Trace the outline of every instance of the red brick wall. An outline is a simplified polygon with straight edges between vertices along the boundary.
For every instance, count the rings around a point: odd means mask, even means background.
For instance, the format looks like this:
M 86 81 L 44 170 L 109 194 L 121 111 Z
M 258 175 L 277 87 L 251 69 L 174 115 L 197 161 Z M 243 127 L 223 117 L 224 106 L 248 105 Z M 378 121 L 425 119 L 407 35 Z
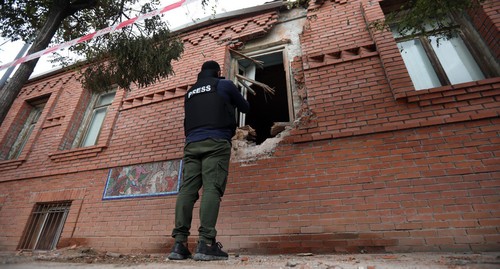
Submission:
M 500 12 L 500 6 L 492 0 L 490 0 L 482 3 L 480 8 L 475 8 L 470 11 L 469 15 L 471 18 L 474 25 L 482 37 L 486 42 L 493 52 L 497 59 L 500 58 L 500 42 L 499 44 L 500 36 L 500 19 L 498 15 Z
M 301 136 L 293 138 L 295 142 L 339 137 L 419 127 L 474 119 L 498 117 L 500 104 L 498 101 L 500 81 L 500 77 L 425 90 L 415 91 L 400 54 L 390 32 L 372 32 L 372 39 L 367 29 L 367 23 L 383 17 L 383 13 L 377 2 L 367 1 L 351 1 L 344 4 L 331 3 L 327 1 L 320 6 L 310 6 L 308 30 L 304 32 L 302 39 L 305 83 L 307 87 L 307 102 L 314 116 L 312 121 L 308 122 L 293 133 Z M 318 51 L 316 44 L 325 44 L 322 51 Z M 364 30 L 361 35 L 360 29 Z
M 366 22 L 381 15 L 378 1 L 346 1 L 342 0 L 310 5 L 307 24 L 301 37 L 302 56 L 291 63 L 298 94 L 303 102 L 296 127 L 270 158 L 247 162 L 232 162 L 226 194 L 223 199 L 218 226 L 218 238 L 229 251 L 276 253 L 291 252 L 400 251 L 482 251 L 499 249 L 500 205 L 499 78 L 423 91 L 414 91 L 391 36 L 367 32 Z M 96 146 L 79 149 L 67 149 L 83 104 L 84 92 L 75 73 L 61 73 L 35 81 L 25 87 L 0 129 L 0 142 L 5 143 L 9 128 L 19 116 L 24 101 L 38 96 L 52 94 L 30 141 L 29 151 L 19 160 L 0 162 L 0 250 L 15 250 L 35 203 L 71 199 L 73 203 L 59 245 L 81 244 L 104 250 L 124 252 L 166 252 L 170 248 L 175 196 L 109 200 L 101 200 L 109 168 L 120 166 L 181 158 L 184 140 L 182 126 L 182 96 L 195 79 L 201 62 L 212 58 L 223 64 L 226 50 L 224 40 L 248 40 L 269 33 L 277 19 L 277 13 L 268 12 L 246 18 L 242 17 L 184 34 L 185 52 L 181 62 L 174 63 L 175 76 L 146 89 L 134 89 L 130 92 L 119 91 L 105 121 L 105 127 Z M 195 236 L 199 220 L 195 219 L 193 224 Z
M 344 138 L 307 143 L 282 145 L 272 158 L 244 164 L 232 163 L 227 191 L 223 199 L 218 227 L 219 238 L 229 250 L 271 253 L 284 252 L 383 251 L 482 251 L 498 249 L 500 169 L 498 159 L 499 147 L 498 127 L 500 120 L 493 119 Z M 64 246 L 77 243 L 119 252 L 165 252 L 171 243 L 170 234 L 172 228 L 175 196 L 114 200 L 101 200 L 108 170 L 100 170 L 80 173 L 1 183 L 0 192 L 9 194 L 2 207 L 2 233 L 0 249 L 15 249 L 24 226 L 35 202 L 72 199 L 73 203 L 59 246 Z M 194 228 L 199 223 L 195 213 Z
M 228 195 L 223 202 L 220 230 L 223 235 L 229 235 L 228 240 L 237 244 L 238 248 L 259 249 L 266 252 L 279 252 L 283 250 L 294 252 L 318 252 L 370 250 L 426 251 L 443 250 L 488 250 L 498 249 L 499 205 L 498 195 L 500 179 L 498 124 L 500 120 L 494 119 L 383 133 L 292 145 L 283 145 L 272 160 L 263 160 L 244 166 L 233 166 Z

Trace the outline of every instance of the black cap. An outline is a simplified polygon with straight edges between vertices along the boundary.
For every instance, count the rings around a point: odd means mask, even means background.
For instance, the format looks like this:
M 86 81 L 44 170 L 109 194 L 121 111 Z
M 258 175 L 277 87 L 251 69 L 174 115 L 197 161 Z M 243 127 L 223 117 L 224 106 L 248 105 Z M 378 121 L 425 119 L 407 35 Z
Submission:
M 205 61 L 207 62 L 203 63 L 201 70 L 211 70 L 220 71 L 220 67 L 218 63 L 215 61 L 211 60 L 209 61 Z

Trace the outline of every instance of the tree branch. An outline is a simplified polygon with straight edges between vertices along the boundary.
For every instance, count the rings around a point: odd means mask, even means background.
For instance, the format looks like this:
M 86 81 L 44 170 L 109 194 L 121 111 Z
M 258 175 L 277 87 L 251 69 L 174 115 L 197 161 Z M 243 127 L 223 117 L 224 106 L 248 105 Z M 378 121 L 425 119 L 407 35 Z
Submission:
M 73 2 L 71 2 L 67 10 L 68 14 L 68 15 L 72 15 L 81 10 L 94 8 L 95 7 L 97 6 L 97 0 L 77 0 Z

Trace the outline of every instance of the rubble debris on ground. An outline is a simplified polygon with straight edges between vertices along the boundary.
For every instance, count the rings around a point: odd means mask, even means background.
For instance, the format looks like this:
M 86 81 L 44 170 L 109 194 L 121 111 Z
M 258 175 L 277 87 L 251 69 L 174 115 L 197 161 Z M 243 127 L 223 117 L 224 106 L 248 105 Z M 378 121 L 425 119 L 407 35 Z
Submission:
M 210 262 L 209 268 L 269 268 L 298 269 L 373 269 L 390 268 L 407 269 L 411 268 L 454 269 L 489 269 L 500 268 L 500 253 L 413 253 L 381 254 L 323 254 L 303 253 L 283 255 L 241 255 L 232 253 L 227 261 Z M 16 253 L 0 253 L 0 266 L 8 264 L 42 262 L 50 262 L 80 264 L 103 264 L 129 266 L 141 264 L 164 264 L 169 266 L 190 265 L 196 266 L 199 262 L 188 260 L 177 263 L 167 260 L 165 254 L 126 254 L 113 252 L 99 251 L 92 248 L 74 245 L 70 247 L 49 251 L 20 251 Z
M 85 263 L 95 263 L 118 264 L 131 264 L 159 262 L 165 259 L 165 255 L 153 255 L 149 254 L 129 255 L 119 253 L 98 251 L 89 247 L 83 247 L 74 245 L 74 246 L 48 251 L 18 251 L 15 255 L 7 257 L 8 256 L 3 255 L 0 260 L 0 264 L 12 264 L 20 262 L 33 261 L 62 262 Z

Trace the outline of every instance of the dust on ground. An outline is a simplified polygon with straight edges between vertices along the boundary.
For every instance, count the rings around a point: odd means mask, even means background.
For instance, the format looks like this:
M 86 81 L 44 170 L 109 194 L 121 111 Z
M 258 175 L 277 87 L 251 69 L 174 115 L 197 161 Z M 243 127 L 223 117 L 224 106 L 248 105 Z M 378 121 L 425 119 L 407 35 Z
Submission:
M 316 255 L 312 253 L 307 253 L 280 255 L 243 255 L 231 253 L 230 258 L 226 261 L 200 262 L 189 259 L 182 261 L 171 261 L 166 258 L 166 254 L 125 254 L 97 251 L 91 248 L 74 246 L 51 251 L 21 251 L 13 253 L 0 253 L 0 268 L 26 269 L 37 268 L 139 268 L 150 269 L 173 268 L 181 269 L 198 268 L 214 269 L 219 268 L 229 268 L 233 269 L 244 268 L 260 269 L 269 268 L 298 269 L 438 269 L 500 269 L 500 252 L 470 253 L 417 253 L 355 254 L 340 254 Z

